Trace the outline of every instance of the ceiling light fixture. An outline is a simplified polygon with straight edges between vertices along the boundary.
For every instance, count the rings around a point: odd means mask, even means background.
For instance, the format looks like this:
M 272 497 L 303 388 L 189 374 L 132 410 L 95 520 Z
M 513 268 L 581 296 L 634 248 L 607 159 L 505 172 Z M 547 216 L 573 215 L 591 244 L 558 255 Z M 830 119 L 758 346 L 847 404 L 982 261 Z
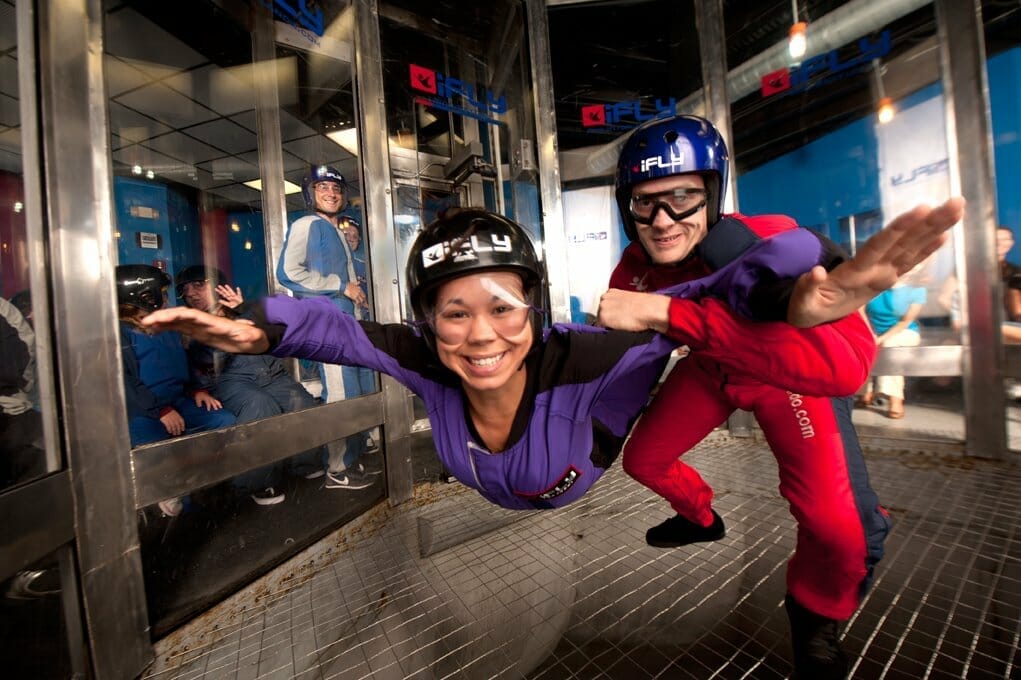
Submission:
M 799 21 L 799 16 L 797 0 L 792 0 L 792 11 L 793 23 L 789 31 L 789 41 L 788 48 L 790 56 L 794 59 L 799 59 L 805 54 L 807 47 L 807 39 L 806 35 L 807 27 L 807 22 Z
M 885 66 L 882 66 L 879 59 L 873 59 L 873 78 L 875 91 L 875 95 L 877 99 L 877 119 L 880 124 L 885 124 L 889 122 L 894 118 L 896 111 L 892 98 L 886 96 L 883 81 L 883 76 L 885 72 Z
M 284 191 L 285 195 L 289 195 L 301 192 L 301 187 L 289 181 L 285 180 L 284 183 Z M 258 191 L 262 191 L 262 184 L 261 179 L 256 179 L 248 181 L 242 183 L 249 187 Z

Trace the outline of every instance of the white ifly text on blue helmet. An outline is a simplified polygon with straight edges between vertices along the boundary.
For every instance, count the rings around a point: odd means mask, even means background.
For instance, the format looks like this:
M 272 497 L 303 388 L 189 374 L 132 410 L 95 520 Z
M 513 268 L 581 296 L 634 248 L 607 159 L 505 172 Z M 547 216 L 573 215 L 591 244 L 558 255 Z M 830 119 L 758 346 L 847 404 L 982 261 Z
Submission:
M 654 156 L 641 159 L 640 164 L 640 172 L 647 172 L 656 167 L 667 169 L 682 168 L 685 166 L 684 152 L 675 154 L 671 153 L 669 158 L 665 159 L 661 156 Z
M 466 239 L 459 239 L 451 241 L 444 241 L 430 246 L 422 251 L 422 262 L 425 269 L 450 259 L 454 262 L 477 260 L 477 253 L 484 252 L 512 252 L 511 235 L 489 234 L 487 235 L 473 235 Z

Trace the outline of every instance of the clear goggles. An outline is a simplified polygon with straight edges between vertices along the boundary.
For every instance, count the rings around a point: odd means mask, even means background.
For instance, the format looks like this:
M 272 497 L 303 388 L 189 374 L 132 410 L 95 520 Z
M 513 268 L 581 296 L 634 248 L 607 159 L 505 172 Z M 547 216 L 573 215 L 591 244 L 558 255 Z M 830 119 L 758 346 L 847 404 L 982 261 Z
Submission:
M 535 309 L 523 299 L 520 293 L 510 290 L 493 278 L 486 276 L 477 279 L 478 290 L 474 283 L 465 291 L 465 296 L 442 301 L 440 307 L 427 313 L 428 322 L 438 340 L 446 344 L 455 345 L 463 343 L 471 337 L 486 339 L 493 334 L 510 340 L 522 334 L 529 323 L 531 314 Z
M 697 188 L 677 188 L 671 190 L 647 194 L 638 194 L 632 195 L 629 205 L 630 214 L 636 222 L 643 224 L 651 224 L 660 209 L 664 210 L 673 221 L 679 221 L 693 214 L 706 205 L 706 190 Z

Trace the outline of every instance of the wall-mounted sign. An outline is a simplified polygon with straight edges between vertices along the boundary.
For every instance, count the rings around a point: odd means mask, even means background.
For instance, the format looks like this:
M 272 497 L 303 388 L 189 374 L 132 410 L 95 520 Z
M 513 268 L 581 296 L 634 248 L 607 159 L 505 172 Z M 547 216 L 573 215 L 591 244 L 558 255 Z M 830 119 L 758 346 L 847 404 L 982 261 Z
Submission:
M 655 118 L 673 115 L 676 109 L 676 101 L 671 97 L 665 104 L 657 98 L 655 102 L 655 113 L 651 114 L 642 113 L 642 100 L 635 100 L 610 104 L 602 104 L 586 105 L 581 108 L 581 122 L 587 133 L 607 133 L 624 131 L 632 129 L 642 122 Z
M 891 49 L 891 38 L 889 30 L 885 30 L 874 43 L 867 35 L 856 42 L 857 54 L 845 60 L 841 60 L 838 48 L 808 59 L 799 65 L 781 69 L 765 75 L 761 78 L 761 95 L 766 97 L 782 93 L 786 95 L 799 93 L 811 88 L 861 73 L 870 68 L 872 61 L 887 56 Z
M 144 232 L 136 232 L 135 237 L 136 245 L 141 248 L 158 249 L 161 247 L 161 237 L 158 233 Z
M 323 11 L 317 7 L 311 10 L 307 5 L 306 0 L 261 0 L 263 6 L 271 10 L 276 18 L 290 25 L 318 46 L 318 39 L 324 35 L 324 18 Z
M 505 125 L 502 121 L 491 116 L 506 113 L 508 109 L 505 96 L 497 94 L 489 90 L 477 91 L 474 85 L 431 69 L 414 64 L 409 64 L 410 84 L 412 88 L 429 96 L 417 96 L 414 101 L 428 107 L 448 111 L 492 124 Z
M 133 217 L 145 219 L 157 219 L 161 216 L 157 209 L 148 206 L 138 205 L 131 205 L 128 212 Z

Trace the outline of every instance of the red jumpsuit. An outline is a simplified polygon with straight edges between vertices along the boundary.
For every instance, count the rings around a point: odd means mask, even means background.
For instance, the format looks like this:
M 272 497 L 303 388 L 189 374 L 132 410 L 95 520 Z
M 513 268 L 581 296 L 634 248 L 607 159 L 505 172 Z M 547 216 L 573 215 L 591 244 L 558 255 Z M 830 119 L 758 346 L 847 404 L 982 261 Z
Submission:
M 803 607 L 839 621 L 851 617 L 869 585 L 874 564 L 881 558 L 890 523 L 869 483 L 860 446 L 851 419 L 851 398 L 831 395 L 851 395 L 865 381 L 876 351 L 873 335 L 858 314 L 811 329 L 796 329 L 782 322 L 765 322 L 751 326 L 735 319 L 723 303 L 711 298 L 698 302 L 676 299 L 671 302 L 668 336 L 690 347 L 692 354 L 678 362 L 633 430 L 622 455 L 625 472 L 668 500 L 677 514 L 708 527 L 711 522 L 712 488 L 679 457 L 702 440 L 737 408 L 753 412 L 778 462 L 781 495 L 787 500 L 798 525 L 797 545 L 787 572 L 788 591 Z M 638 241 L 628 247 L 610 279 L 611 288 L 652 291 L 706 275 L 710 270 L 697 253 L 679 265 L 652 265 Z M 797 227 L 791 219 L 780 216 L 732 216 L 759 238 Z M 768 352 L 773 337 L 795 342 L 800 351 L 777 355 Z M 733 354 L 730 359 L 715 361 L 703 357 L 699 351 L 725 345 Z M 756 376 L 769 376 L 769 386 Z

